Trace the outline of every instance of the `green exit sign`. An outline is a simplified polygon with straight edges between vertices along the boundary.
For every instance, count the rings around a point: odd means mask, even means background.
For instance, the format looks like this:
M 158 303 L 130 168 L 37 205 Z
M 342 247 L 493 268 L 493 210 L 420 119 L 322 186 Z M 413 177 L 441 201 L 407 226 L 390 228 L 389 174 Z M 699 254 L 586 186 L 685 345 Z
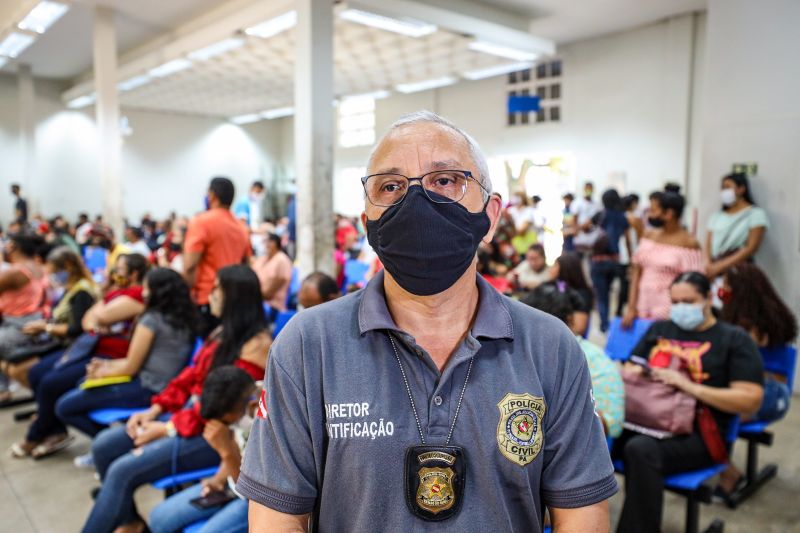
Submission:
M 757 175 L 758 169 L 758 164 L 754 162 L 747 163 L 734 163 L 732 166 L 732 173 L 743 173 L 750 177 Z

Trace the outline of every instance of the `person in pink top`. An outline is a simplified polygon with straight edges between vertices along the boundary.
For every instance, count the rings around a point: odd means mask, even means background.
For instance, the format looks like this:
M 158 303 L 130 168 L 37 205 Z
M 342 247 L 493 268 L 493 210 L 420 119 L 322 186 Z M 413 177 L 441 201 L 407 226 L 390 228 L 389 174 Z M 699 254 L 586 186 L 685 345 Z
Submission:
M 682 272 L 702 270 L 703 261 L 699 243 L 681 224 L 681 218 L 685 205 L 685 199 L 677 192 L 658 192 L 651 196 L 650 208 L 648 222 L 653 228 L 645 232 L 637 250 L 632 259 L 630 290 L 625 314 L 622 322 L 623 328 L 630 328 L 636 318 L 642 318 L 650 320 L 664 320 L 669 318 L 671 302 L 669 292 L 669 288 L 673 280 Z
M 43 238 L 33 235 L 13 235 L 3 249 L 4 260 L 11 264 L 0 273 L 0 312 L 2 319 L 0 326 L 0 357 L 5 356 L 12 349 L 28 342 L 29 338 L 22 330 L 23 326 L 29 322 L 42 319 L 45 300 L 45 276 L 41 267 L 35 262 L 34 258 L 39 248 L 44 245 Z M 9 380 L 5 374 L 0 373 L 0 403 L 9 401 L 11 395 L 8 389 Z
M 275 319 L 277 312 L 286 311 L 286 303 L 291 281 L 293 268 L 292 261 L 282 249 L 280 237 L 274 234 L 269 234 L 267 238 L 267 254 L 254 260 L 252 266 L 259 279 L 263 298 L 272 310 L 271 322 Z

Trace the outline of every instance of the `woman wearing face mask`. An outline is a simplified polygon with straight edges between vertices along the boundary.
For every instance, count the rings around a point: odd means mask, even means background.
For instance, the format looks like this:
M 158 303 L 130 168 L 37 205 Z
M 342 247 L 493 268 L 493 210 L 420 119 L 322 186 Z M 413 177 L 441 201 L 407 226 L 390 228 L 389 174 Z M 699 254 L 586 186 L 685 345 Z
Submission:
M 44 241 L 38 236 L 17 234 L 11 237 L 5 244 L 3 254 L 10 267 L 0 272 L 0 314 L 2 318 L 0 325 L 0 356 L 4 356 L 17 346 L 24 345 L 29 339 L 23 331 L 24 326 L 32 322 L 41 320 L 45 299 L 45 273 L 35 258 Z M 0 405 L 11 400 L 8 377 L 0 372 Z
M 699 242 L 680 224 L 685 205 L 683 197 L 675 192 L 659 192 L 651 195 L 648 222 L 652 229 L 645 232 L 636 252 L 632 257 L 628 301 L 622 322 L 623 328 L 630 328 L 637 317 L 652 320 L 662 320 L 669 317 L 670 309 L 669 288 L 672 280 L 682 272 L 702 270 L 702 257 Z
M 145 526 L 135 507 L 132 495 L 138 487 L 177 472 L 210 467 L 219 463 L 219 454 L 202 438 L 205 422 L 201 415 L 199 401 L 207 375 L 215 369 L 229 365 L 239 367 L 256 379 L 263 378 L 267 354 L 271 345 L 256 273 L 246 265 L 235 265 L 219 269 L 209 300 L 211 313 L 221 319 L 222 325 L 211 333 L 196 355 L 193 366 L 187 367 L 158 394 L 153 396 L 150 409 L 131 416 L 126 426 L 111 427 L 97 435 L 92 446 L 92 454 L 102 485 L 83 531 L 97 533 L 117 531 L 136 532 L 143 531 Z M 171 414 L 167 423 L 158 419 L 163 414 Z
M 725 273 L 729 268 L 748 261 L 752 261 L 762 242 L 770 223 L 764 210 L 756 206 L 751 194 L 748 177 L 742 173 L 733 173 L 722 178 L 721 200 L 724 207 L 712 216 L 708 223 L 705 251 L 706 273 L 712 279 Z
M 626 496 L 617 533 L 660 531 L 662 509 L 664 476 L 679 472 L 705 468 L 727 459 L 728 450 L 724 438 L 735 415 L 745 415 L 758 409 L 762 399 L 763 368 L 756 345 L 745 331 L 738 327 L 717 320 L 712 313 L 710 283 L 705 276 L 697 272 L 679 274 L 668 291 L 671 301 L 670 319 L 654 323 L 631 354 L 648 359 L 652 378 L 677 388 L 695 398 L 699 405 L 692 433 L 660 439 L 626 430 L 614 444 L 613 455 L 625 460 Z M 668 368 L 673 357 L 678 357 L 691 378 L 680 372 Z M 643 373 L 643 367 L 626 361 L 624 372 Z
M 22 328 L 22 332 L 32 338 L 44 333 L 53 339 L 60 340 L 64 346 L 83 332 L 81 321 L 84 315 L 99 297 L 99 291 L 79 255 L 65 245 L 54 250 L 48 255 L 45 269 L 50 275 L 50 285 L 63 293 L 53 309 L 49 320 L 40 319 L 29 322 Z M 28 374 L 30 369 L 40 361 L 41 357 L 34 357 L 17 364 L 3 363 L 3 369 L 10 377 L 29 388 Z
M 141 255 L 134 254 L 119 257 L 115 265 L 118 285 L 125 286 L 111 291 L 84 313 L 81 323 L 84 333 L 77 338 L 67 350 L 55 352 L 43 358 L 29 370 L 28 379 L 37 401 L 37 417 L 29 427 L 24 440 L 11 449 L 14 456 L 20 458 L 28 456 L 40 459 L 56 453 L 69 446 L 74 438 L 68 434 L 66 427 L 56 415 L 55 406 L 62 395 L 75 388 L 86 375 L 86 364 L 91 357 L 114 359 L 124 358 L 128 350 L 133 322 L 144 309 L 141 283 L 147 270 L 147 262 Z

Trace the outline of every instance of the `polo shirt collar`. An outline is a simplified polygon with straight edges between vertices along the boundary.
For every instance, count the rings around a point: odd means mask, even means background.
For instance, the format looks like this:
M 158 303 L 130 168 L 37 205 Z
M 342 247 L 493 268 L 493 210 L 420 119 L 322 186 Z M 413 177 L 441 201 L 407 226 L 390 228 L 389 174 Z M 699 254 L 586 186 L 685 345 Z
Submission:
M 504 339 L 513 339 L 513 325 L 510 312 L 504 297 L 478 274 L 477 281 L 479 292 L 479 302 L 476 316 L 471 333 L 475 338 Z M 382 270 L 372 278 L 364 289 L 358 312 L 359 329 L 362 335 L 369 331 L 378 330 L 390 330 L 402 332 L 391 317 L 386 303 L 384 287 L 384 274 Z

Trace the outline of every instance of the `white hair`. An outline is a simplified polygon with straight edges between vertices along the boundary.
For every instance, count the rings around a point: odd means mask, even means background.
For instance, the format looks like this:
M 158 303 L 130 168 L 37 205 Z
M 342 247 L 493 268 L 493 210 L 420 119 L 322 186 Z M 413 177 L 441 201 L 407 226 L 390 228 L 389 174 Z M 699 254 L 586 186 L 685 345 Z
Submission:
M 466 142 L 469 148 L 470 155 L 479 174 L 477 178 L 486 190 L 482 190 L 485 200 L 492 191 L 492 184 L 489 174 L 488 165 L 485 156 L 477 142 L 473 137 L 447 119 L 433 112 L 426 110 L 420 110 L 403 115 L 393 123 L 372 150 L 369 157 L 369 165 L 371 168 L 373 158 L 377 149 L 380 145 L 385 137 L 401 127 L 418 124 L 428 123 L 443 126 L 452 130 L 462 137 Z

